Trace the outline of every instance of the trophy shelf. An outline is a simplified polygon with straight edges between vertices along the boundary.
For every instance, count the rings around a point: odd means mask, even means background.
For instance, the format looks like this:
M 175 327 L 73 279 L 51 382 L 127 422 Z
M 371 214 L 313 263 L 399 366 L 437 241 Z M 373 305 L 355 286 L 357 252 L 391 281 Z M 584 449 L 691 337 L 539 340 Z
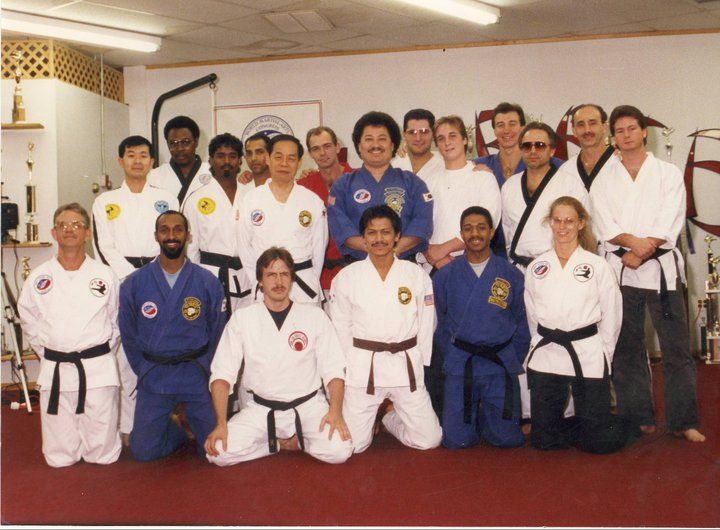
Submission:
M 21 130 L 40 129 L 44 129 L 44 126 L 40 123 L 35 123 L 24 122 L 20 123 L 1 123 L 1 130 Z
M 23 352 L 21 357 L 22 361 L 33 360 L 37 361 L 39 359 L 38 355 L 31 349 L 28 349 Z M 15 355 L 12 351 L 5 351 L 0 358 L 1 361 L 8 361 L 14 359 Z
M 2 243 L 2 248 L 43 248 L 50 247 L 53 245 L 49 242 L 21 242 L 19 243 Z

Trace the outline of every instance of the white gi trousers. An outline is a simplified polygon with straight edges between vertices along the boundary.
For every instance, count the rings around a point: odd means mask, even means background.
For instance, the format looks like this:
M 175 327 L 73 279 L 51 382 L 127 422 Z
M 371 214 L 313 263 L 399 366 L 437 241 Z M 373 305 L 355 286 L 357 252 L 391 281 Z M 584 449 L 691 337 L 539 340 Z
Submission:
M 78 391 L 60 391 L 59 396 L 58 415 L 46 414 L 51 389 L 41 389 L 40 394 L 42 449 L 46 462 L 52 467 L 65 467 L 76 463 L 82 459 L 89 463 L 108 464 L 115 462 L 119 457 L 122 446 L 117 426 L 118 416 L 118 386 L 107 386 L 87 389 L 83 414 L 75 414 L 78 400 Z
M 216 457 L 207 455 L 209 461 L 220 466 L 227 466 L 271 455 L 268 440 L 267 416 L 270 409 L 257 403 L 251 399 L 244 408 L 228 421 L 227 451 L 223 451 L 221 442 L 217 442 L 216 447 L 220 454 Z M 328 440 L 329 426 L 325 426 L 323 432 L 319 431 L 320 422 L 330 408 L 323 394 L 319 393 L 315 397 L 300 405 L 296 409 L 300 417 L 303 432 L 304 452 L 324 462 L 336 464 L 345 462 L 353 453 L 353 446 L 351 440 L 343 441 L 338 432 L 333 433 L 332 439 Z M 289 438 L 296 434 L 295 427 L 295 412 L 291 409 L 287 411 L 275 411 L 276 433 L 278 440 Z
M 386 398 L 392 401 L 395 410 L 384 415 L 382 422 L 388 431 L 406 446 L 417 449 L 431 449 L 439 446 L 442 440 L 442 430 L 431 403 L 430 397 L 425 387 L 420 386 L 412 393 L 409 386 L 395 387 L 375 387 L 374 395 L 368 394 L 365 387 L 346 387 L 343 408 L 343 415 L 350 431 L 356 454 L 365 451 L 371 444 L 376 416 L 380 406 Z
M 121 382 L 120 393 L 120 401 L 119 422 L 120 432 L 124 434 L 129 434 L 132 432 L 137 393 L 135 391 L 137 384 L 137 376 L 128 361 L 121 343 L 117 351 L 117 358 L 118 370 Z

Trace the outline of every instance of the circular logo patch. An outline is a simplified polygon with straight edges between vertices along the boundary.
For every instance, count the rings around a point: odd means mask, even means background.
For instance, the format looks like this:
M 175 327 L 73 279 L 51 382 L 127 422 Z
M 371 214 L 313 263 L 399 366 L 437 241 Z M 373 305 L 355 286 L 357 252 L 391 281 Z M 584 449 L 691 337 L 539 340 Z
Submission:
M 532 275 L 536 278 L 540 279 L 546 276 L 549 271 L 549 262 L 545 261 L 540 261 L 535 264 L 532 268 Z
M 590 264 L 584 263 L 575 267 L 573 271 L 573 275 L 577 281 L 582 282 L 586 282 L 592 278 L 594 274 L 594 269 Z
M 159 200 L 155 202 L 154 207 L 156 211 L 160 214 L 161 214 L 169 210 L 169 205 L 167 201 L 163 200 Z
M 48 275 L 40 275 L 35 281 L 34 287 L 37 292 L 42 295 L 50 291 L 53 284 L 52 277 Z
M 277 116 L 271 115 L 261 115 L 249 122 L 243 131 L 241 139 L 244 143 L 248 137 L 257 133 L 261 133 L 270 138 L 278 134 L 293 134 L 292 128 L 290 126 L 285 120 Z
M 295 351 L 301 351 L 305 349 L 308 344 L 308 340 L 307 336 L 304 332 L 296 331 L 291 333 L 288 339 L 288 343 L 291 348 Z
M 108 291 L 108 285 L 103 279 L 99 278 L 95 278 L 90 281 L 89 287 L 92 294 L 97 297 L 102 297 L 106 295 Z
M 201 312 L 201 303 L 199 299 L 194 297 L 185 297 L 182 309 L 182 314 L 185 319 L 189 321 L 193 321 L 199 317 Z
M 264 215 L 263 211 L 258 209 L 259 210 L 254 210 L 251 214 L 251 221 L 253 225 L 258 226 L 262 225 L 264 221 Z
M 369 202 L 371 199 L 371 195 L 369 191 L 365 189 L 359 189 L 354 193 L 353 197 L 356 203 L 363 204 Z
M 205 173 L 199 176 L 199 182 L 204 185 L 211 181 L 209 180 L 212 178 L 210 174 Z
M 298 219 L 302 227 L 307 227 L 311 224 L 312 220 L 312 216 L 310 212 L 306 210 L 304 210 L 299 213 Z
M 141 307 L 141 312 L 145 318 L 152 319 L 156 317 L 158 312 L 157 306 L 153 301 L 148 301 L 143 303 Z
M 199 212 L 205 215 L 208 215 L 215 211 L 216 205 L 215 201 L 212 199 L 207 197 L 203 197 L 198 200 L 197 207 Z
M 398 299 L 401 304 L 405 305 L 409 304 L 412 299 L 412 294 L 409 288 L 405 287 L 398 287 Z
M 121 212 L 120 206 L 116 204 L 106 204 L 105 209 L 108 220 L 113 220 L 119 216 Z

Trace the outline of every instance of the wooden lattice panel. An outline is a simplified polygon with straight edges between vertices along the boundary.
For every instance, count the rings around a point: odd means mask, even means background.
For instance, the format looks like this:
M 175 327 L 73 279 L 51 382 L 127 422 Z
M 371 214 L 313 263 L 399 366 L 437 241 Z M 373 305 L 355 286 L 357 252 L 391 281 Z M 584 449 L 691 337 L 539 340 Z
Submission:
M 23 59 L 21 65 L 23 79 L 47 79 L 54 78 L 90 91 L 100 94 L 100 61 L 48 39 L 35 41 L 26 40 L 22 41 L 2 41 L 2 78 L 13 80 L 17 66 L 17 61 L 10 55 L 16 51 L 23 52 Z M 105 97 L 118 101 L 123 103 L 123 76 L 121 72 L 104 65 L 104 87 Z

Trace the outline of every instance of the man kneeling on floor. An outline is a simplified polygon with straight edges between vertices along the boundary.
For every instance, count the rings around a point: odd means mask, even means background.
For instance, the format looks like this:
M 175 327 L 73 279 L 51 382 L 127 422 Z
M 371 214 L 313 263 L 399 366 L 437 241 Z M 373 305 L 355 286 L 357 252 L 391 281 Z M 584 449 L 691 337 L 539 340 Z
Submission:
M 310 304 L 292 302 L 289 297 L 292 285 L 294 264 L 291 254 L 283 248 L 271 247 L 257 259 L 256 276 L 264 296 L 263 300 L 235 312 L 228 323 L 220 341 L 211 368 L 210 386 L 217 423 L 205 444 L 208 460 L 220 466 L 226 466 L 266 456 L 282 450 L 299 449 L 320 460 L 330 463 L 344 463 L 353 452 L 350 433 L 342 415 L 345 361 L 338 338 L 331 322 L 322 309 Z M 254 397 L 247 406 L 227 421 L 228 396 L 243 361 L 245 384 Z M 329 404 L 321 388 L 324 381 Z

